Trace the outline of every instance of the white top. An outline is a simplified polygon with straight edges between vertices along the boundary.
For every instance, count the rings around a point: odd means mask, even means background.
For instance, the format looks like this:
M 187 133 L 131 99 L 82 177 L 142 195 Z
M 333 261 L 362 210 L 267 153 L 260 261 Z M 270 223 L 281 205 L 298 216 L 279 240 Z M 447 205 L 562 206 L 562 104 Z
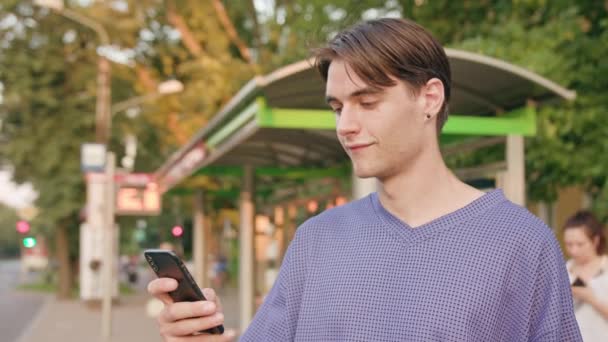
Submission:
M 588 303 L 575 300 L 574 306 L 575 310 L 575 314 L 584 342 L 604 342 L 608 341 L 608 320 L 606 319 Z M 593 290 L 595 296 L 601 301 L 608 304 L 608 256 L 602 256 L 601 270 L 599 274 L 592 278 L 587 285 Z M 577 277 L 572 274 L 571 269 L 573 265 L 573 260 L 567 261 L 567 267 L 571 284 Z

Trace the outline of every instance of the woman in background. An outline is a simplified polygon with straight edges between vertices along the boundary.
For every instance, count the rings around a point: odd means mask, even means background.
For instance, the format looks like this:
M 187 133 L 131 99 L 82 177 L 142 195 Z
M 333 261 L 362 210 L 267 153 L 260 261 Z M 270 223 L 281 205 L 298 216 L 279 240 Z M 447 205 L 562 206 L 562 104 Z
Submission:
M 568 219 L 564 227 L 564 239 L 566 251 L 571 259 L 566 263 L 572 287 L 572 292 L 575 303 L 575 313 L 584 342 L 608 342 L 608 257 L 605 253 L 606 249 L 606 237 L 603 226 L 592 213 L 585 211 L 580 211 Z

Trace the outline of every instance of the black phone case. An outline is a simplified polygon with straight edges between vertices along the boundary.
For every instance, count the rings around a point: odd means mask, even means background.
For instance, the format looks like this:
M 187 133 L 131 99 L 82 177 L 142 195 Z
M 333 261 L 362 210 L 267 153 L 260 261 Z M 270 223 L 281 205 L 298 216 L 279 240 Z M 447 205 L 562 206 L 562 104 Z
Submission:
M 166 250 L 145 250 L 144 255 L 148 263 L 159 278 L 172 278 L 177 280 L 179 288 L 169 293 L 170 297 L 176 302 L 182 302 L 186 301 L 190 302 L 206 300 L 201 290 L 180 258 L 173 252 Z M 224 330 L 223 324 L 218 326 L 201 332 L 213 334 L 223 334 Z

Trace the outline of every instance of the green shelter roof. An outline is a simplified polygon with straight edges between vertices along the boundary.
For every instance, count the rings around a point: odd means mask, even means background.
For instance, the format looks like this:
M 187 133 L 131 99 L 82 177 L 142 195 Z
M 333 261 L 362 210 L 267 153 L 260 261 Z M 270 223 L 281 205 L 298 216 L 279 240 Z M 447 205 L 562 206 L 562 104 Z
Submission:
M 308 167 L 325 168 L 344 162 L 347 158 L 335 136 L 335 120 L 324 99 L 324 83 L 313 67 L 312 60 L 304 60 L 279 69 L 265 76 L 257 76 L 249 82 L 185 145 L 171 156 L 156 174 L 162 189 L 166 191 L 202 168 L 210 166 L 240 166 L 249 164 L 259 167 L 275 167 L 281 169 Z M 452 72 L 452 94 L 450 102 L 450 117 L 443 131 L 442 141 L 450 141 L 452 136 L 503 136 L 509 134 L 534 135 L 536 131 L 535 110 L 530 104 L 562 99 L 573 100 L 577 94 L 533 72 L 498 59 L 460 50 L 446 49 Z

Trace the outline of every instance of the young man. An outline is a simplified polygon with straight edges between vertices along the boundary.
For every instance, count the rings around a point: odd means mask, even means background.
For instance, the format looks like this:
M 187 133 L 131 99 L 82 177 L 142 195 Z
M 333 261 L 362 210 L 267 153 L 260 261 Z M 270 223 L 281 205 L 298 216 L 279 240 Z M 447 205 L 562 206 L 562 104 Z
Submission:
M 327 101 L 336 114 L 338 138 L 351 159 L 356 176 L 379 180 L 379 191 L 365 198 L 325 212 L 305 222 L 299 229 L 289 248 L 276 282 L 241 341 L 582 341 L 574 316 L 568 277 L 560 249 L 551 230 L 526 210 L 508 201 L 500 190 L 483 193 L 458 180 L 442 161 L 437 137 L 447 118 L 450 89 L 450 67 L 443 48 L 426 30 L 410 21 L 398 19 L 382 19 L 362 23 L 337 35 L 326 47 L 315 52 L 316 66 L 325 80 Z M 166 301 L 167 307 L 159 320 L 161 333 L 169 341 L 174 341 L 221 322 L 223 317 L 216 313 L 217 305 L 206 309 L 202 303 L 171 303 L 165 293 L 175 288 L 175 281 L 161 279 L 150 283 L 150 292 Z M 227 336 L 220 337 L 199 335 L 186 340 L 201 341 L 228 340 Z

